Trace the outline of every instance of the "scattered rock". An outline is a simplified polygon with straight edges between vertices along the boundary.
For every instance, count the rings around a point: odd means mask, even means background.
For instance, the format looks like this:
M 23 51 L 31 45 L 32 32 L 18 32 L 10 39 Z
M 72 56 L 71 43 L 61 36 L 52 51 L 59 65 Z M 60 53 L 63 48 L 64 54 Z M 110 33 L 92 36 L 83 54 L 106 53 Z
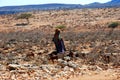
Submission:
M 69 66 L 75 69 L 79 66 L 73 62 L 69 61 L 68 63 L 68 67 Z
M 14 64 L 9 64 L 7 67 L 7 68 L 9 71 L 16 70 L 20 67 L 20 65 Z
M 92 51 L 88 50 L 84 50 L 80 52 L 83 54 L 88 54 Z
M 93 66 L 88 66 L 88 70 L 97 71 L 102 71 L 102 68 L 98 67 L 100 66 L 95 65 Z
M 5 70 L 5 66 L 1 64 L 0 65 L 0 70 Z
M 72 59 L 68 56 L 66 56 L 65 58 L 64 56 L 64 60 L 69 61 Z

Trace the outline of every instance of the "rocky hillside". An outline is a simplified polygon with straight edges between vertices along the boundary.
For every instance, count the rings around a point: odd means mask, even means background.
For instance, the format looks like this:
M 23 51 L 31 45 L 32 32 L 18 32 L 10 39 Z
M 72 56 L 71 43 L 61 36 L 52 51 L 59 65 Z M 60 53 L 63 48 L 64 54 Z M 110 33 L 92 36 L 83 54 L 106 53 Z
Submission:
M 1 15 L 0 18 L 0 80 L 69 80 L 119 80 L 120 78 L 120 24 L 119 26 L 120 20 L 120 8 L 105 8 L 103 9 L 76 9 L 72 10 L 42 11 L 38 11 L 28 12 L 28 13 L 33 15 L 34 16 L 29 19 L 29 24 L 26 24 L 26 19 L 17 19 L 16 17 L 20 15 L 21 14 L 7 15 Z M 55 28 L 60 25 L 64 25 L 65 27 L 61 29 L 61 35 L 64 41 L 66 48 L 67 51 L 63 54 L 54 54 L 55 47 L 53 42 L 52 41 L 52 36 L 53 38 Z M 118 23 L 117 27 L 109 27 L 110 23 Z

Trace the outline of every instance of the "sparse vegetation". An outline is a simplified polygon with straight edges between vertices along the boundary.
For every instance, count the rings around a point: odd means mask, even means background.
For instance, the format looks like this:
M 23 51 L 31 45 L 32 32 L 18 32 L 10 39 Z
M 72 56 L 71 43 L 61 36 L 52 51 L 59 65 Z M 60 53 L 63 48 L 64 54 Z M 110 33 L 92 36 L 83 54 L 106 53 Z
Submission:
M 111 35 L 113 33 L 114 29 L 118 27 L 119 25 L 119 23 L 117 22 L 113 22 L 109 24 L 108 27 L 108 28 L 112 28 L 111 29 L 108 35 Z
M 117 22 L 113 22 L 109 24 L 108 27 L 109 28 L 114 28 L 118 27 L 119 23 Z
M 36 12 L 35 14 L 31 13 L 35 16 L 35 18 L 31 18 L 30 21 L 31 25 L 26 25 L 30 27 L 17 27 L 20 25 L 14 25 L 19 21 L 16 21 L 15 17 L 7 16 L 0 16 L 0 24 L 1 29 L 0 36 L 0 79 L 3 80 L 15 79 L 19 80 L 24 79 L 22 80 L 30 79 L 37 80 L 35 79 L 42 80 L 47 80 L 48 78 L 52 80 L 58 80 L 54 77 L 67 77 L 67 80 L 70 75 L 78 75 L 79 72 L 81 76 L 86 75 L 87 72 L 94 76 L 95 75 L 99 75 L 100 72 L 104 74 L 103 70 L 111 69 L 106 72 L 110 71 L 109 75 L 114 75 L 115 76 L 114 80 L 116 80 L 118 74 L 118 78 L 119 78 L 119 74 L 120 58 L 120 26 L 110 22 L 109 18 L 114 19 L 118 18 L 119 8 L 115 14 L 113 15 L 109 14 L 106 12 L 113 13 L 112 9 L 106 8 L 105 10 L 101 9 L 87 9 L 83 11 L 84 10 L 70 10 L 62 11 L 62 13 L 66 13 L 65 15 L 61 14 L 61 11 L 54 11 L 48 12 L 50 11 Z M 58 56 L 54 55 L 53 54 L 55 64 L 50 60 L 49 54 L 52 51 L 54 51 L 55 47 L 52 41 L 52 39 L 54 35 L 54 28 L 64 29 L 64 31 L 60 33 L 64 41 L 66 48 L 67 59 L 65 56 L 63 59 L 59 59 L 55 58 Z M 110 35 L 106 35 L 113 29 L 114 29 L 114 32 Z M 10 23 L 6 23 L 8 18 L 11 20 Z M 85 16 L 83 15 L 89 12 L 89 15 Z M 111 27 L 108 28 L 108 27 L 111 23 Z M 22 19 L 26 19 L 25 17 L 23 18 L 19 18 Z M 11 27 L 5 27 L 9 25 Z M 64 24 L 65 25 L 60 25 L 60 24 Z M 53 27 L 53 26 L 57 26 L 58 27 Z M 55 15 L 52 14 L 57 14 Z M 94 72 L 91 71 L 96 71 Z M 109 77 L 108 75 L 107 78 Z M 112 72 L 113 69 L 113 73 Z
M 61 29 L 65 29 L 67 27 L 63 25 L 58 25 L 60 26 L 56 26 L 56 28 Z
M 27 20 L 27 24 L 29 24 L 29 18 L 33 17 L 32 16 L 32 14 L 28 13 L 30 14 L 26 13 L 22 13 L 24 14 L 19 14 L 21 15 L 17 16 L 17 19 L 26 19 Z

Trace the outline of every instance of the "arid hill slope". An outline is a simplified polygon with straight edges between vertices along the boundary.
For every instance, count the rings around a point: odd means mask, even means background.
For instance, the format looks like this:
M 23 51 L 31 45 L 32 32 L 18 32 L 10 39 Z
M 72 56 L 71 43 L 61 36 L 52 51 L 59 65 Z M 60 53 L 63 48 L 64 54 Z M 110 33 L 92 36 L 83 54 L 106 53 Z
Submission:
M 109 24 L 113 22 L 115 22 L 120 23 L 120 8 L 105 8 L 101 9 L 81 9 L 53 11 L 41 11 L 27 12 L 32 14 L 34 16 L 33 17 L 29 19 L 30 23 L 31 24 L 26 24 L 26 20 L 22 19 L 16 19 L 16 17 L 20 14 L 8 15 L 1 15 L 0 18 L 0 80 L 119 80 L 120 78 L 120 25 L 119 25 L 115 28 L 108 28 Z M 66 26 L 65 28 L 61 30 L 61 35 L 65 43 L 66 49 L 68 50 L 64 53 L 66 54 L 54 55 L 59 57 L 63 56 L 64 57 L 58 59 L 54 59 L 54 62 L 51 61 L 51 59 L 49 55 L 55 48 L 54 44 L 52 41 L 53 34 L 55 29 L 57 25 L 62 25 Z M 72 57 L 68 54 L 72 52 Z

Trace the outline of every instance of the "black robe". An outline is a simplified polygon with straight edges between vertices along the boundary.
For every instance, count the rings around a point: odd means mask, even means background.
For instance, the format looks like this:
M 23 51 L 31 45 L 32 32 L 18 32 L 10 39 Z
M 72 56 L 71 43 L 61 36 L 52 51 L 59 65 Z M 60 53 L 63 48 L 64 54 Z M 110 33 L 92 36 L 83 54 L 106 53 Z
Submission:
M 56 49 L 57 53 L 64 53 L 66 51 L 63 39 L 61 38 L 55 38 L 54 36 L 53 41 L 54 42 Z

